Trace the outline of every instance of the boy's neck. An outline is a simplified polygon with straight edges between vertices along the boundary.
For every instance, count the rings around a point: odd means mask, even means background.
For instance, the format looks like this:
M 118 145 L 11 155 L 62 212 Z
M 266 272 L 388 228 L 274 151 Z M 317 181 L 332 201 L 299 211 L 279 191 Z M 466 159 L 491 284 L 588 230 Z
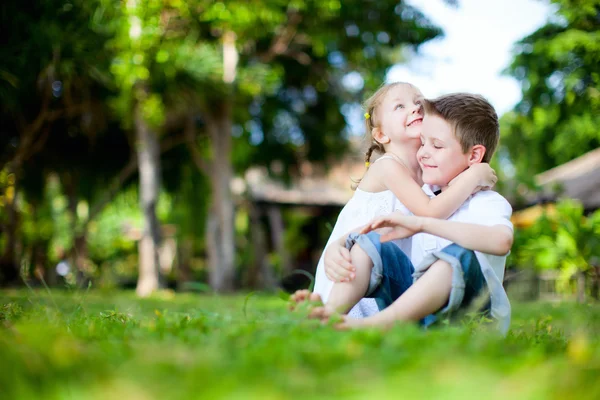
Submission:
M 446 190 L 449 186 L 449 184 L 447 184 L 443 186 L 438 186 L 439 190 L 442 192 Z M 466 169 L 461 172 L 462 173 L 468 169 L 467 167 Z

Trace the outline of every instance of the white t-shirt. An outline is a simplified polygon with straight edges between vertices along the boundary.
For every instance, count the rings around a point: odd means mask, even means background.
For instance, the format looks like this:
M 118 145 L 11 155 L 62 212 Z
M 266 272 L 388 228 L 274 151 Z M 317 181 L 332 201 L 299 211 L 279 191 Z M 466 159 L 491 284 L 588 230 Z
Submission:
M 513 226 L 510 220 L 512 212 L 512 208 L 506 199 L 496 192 L 489 190 L 478 192 L 465 201 L 457 211 L 447 219 L 451 221 L 462 222 L 488 226 L 503 225 L 508 227 L 512 230 Z M 506 332 L 510 323 L 510 303 L 502 285 L 507 255 L 501 256 L 492 255 L 476 251 L 475 253 L 480 265 L 491 295 L 492 308 L 491 313 L 498 320 L 501 332 Z M 411 259 L 416 270 L 425 269 L 429 266 L 420 264 L 428 254 L 438 251 L 451 244 L 450 240 L 424 233 L 420 233 L 413 236 L 412 244 Z M 422 188 L 430 197 L 434 196 L 430 188 L 426 185 Z

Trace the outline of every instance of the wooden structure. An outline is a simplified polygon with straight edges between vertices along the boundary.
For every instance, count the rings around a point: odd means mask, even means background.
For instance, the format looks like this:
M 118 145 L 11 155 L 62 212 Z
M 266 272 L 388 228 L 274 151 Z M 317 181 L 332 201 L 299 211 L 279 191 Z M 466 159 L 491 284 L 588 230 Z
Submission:
M 545 212 L 554 213 L 554 206 L 553 201 L 566 197 L 581 201 L 586 211 L 592 211 L 600 208 L 600 147 L 568 162 L 537 175 L 534 179 L 541 189 L 538 193 L 529 196 L 530 207 L 513 213 L 512 223 L 517 227 L 526 227 L 531 225 Z
M 548 197 L 554 198 L 565 197 L 576 199 L 582 202 L 586 210 L 594 210 L 600 208 L 600 147 L 564 164 L 558 166 L 536 176 L 536 182 L 542 189 L 543 194 Z
M 254 265 L 250 266 L 246 282 L 249 286 L 262 287 L 272 287 L 282 278 L 284 288 L 291 290 L 297 287 L 298 279 L 284 279 L 298 269 L 310 274 L 314 274 L 317 263 L 328 237 L 326 226 L 333 225 L 341 209 L 353 195 L 353 182 L 361 178 L 365 171 L 364 162 L 361 155 L 354 153 L 330 167 L 305 162 L 300 165 L 300 173 L 291 184 L 286 184 L 269 177 L 266 168 L 253 168 L 247 171 L 243 183 L 236 184 L 239 197 L 243 194 L 247 201 L 251 224 L 250 231 L 254 256 Z M 283 211 L 293 209 L 307 217 L 307 221 L 302 228 L 302 235 L 306 242 L 306 248 L 293 258 L 288 253 L 284 242 L 285 232 Z M 303 286 L 306 282 L 306 278 L 301 278 Z
M 284 276 L 297 268 L 313 273 L 327 238 L 319 235 L 317 227 L 323 225 L 326 220 L 333 221 L 343 206 L 351 198 L 353 182 L 361 178 L 365 171 L 363 158 L 359 151 L 355 152 L 328 169 L 324 167 L 305 162 L 300 167 L 300 175 L 289 185 L 270 178 L 265 168 L 254 168 L 248 171 L 238 190 L 240 196 L 243 192 L 249 204 L 253 245 L 255 254 L 255 265 L 251 267 L 251 285 L 262 287 L 272 287 L 277 281 L 277 275 Z M 600 149 L 596 149 L 578 158 L 536 176 L 536 181 L 541 188 L 540 192 L 529 197 L 530 207 L 513 213 L 512 221 L 516 227 L 525 227 L 531 225 L 544 213 L 555 211 L 553 201 L 563 196 L 580 200 L 588 211 L 600 208 Z M 283 240 L 285 228 L 282 210 L 294 208 L 310 215 L 310 220 L 307 224 L 307 229 L 303 234 L 309 238 L 305 253 L 293 259 L 286 253 L 285 244 Z M 279 273 L 273 273 L 273 262 L 269 260 L 269 255 L 277 254 Z

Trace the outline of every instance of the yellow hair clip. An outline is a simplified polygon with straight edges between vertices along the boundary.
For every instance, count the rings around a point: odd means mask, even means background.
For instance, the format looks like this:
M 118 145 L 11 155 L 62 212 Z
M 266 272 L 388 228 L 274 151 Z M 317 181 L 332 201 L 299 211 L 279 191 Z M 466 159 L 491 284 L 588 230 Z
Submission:
M 370 119 L 371 116 L 368 112 L 364 114 L 365 119 Z
M 367 161 L 366 163 L 365 161 L 365 167 L 368 168 L 369 168 L 370 164 L 371 163 Z

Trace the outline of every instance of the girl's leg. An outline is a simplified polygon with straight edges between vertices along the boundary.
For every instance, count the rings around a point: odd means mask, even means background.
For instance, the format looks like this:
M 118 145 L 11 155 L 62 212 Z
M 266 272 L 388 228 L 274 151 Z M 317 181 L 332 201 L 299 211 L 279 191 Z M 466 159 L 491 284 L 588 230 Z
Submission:
M 365 296 L 367 292 L 370 280 L 373 263 L 371 259 L 358 243 L 351 248 L 350 252 L 352 264 L 356 268 L 355 277 L 351 282 L 335 282 L 325 306 L 325 314 L 340 313 L 345 314 Z
M 346 244 L 351 250 L 352 263 L 356 269 L 356 277 L 352 282 L 336 283 L 329 297 L 323 317 L 327 317 L 334 312 L 346 313 L 363 297 L 375 298 L 379 309 L 383 309 L 393 303 L 412 283 L 412 275 L 414 269 L 408 256 L 394 243 L 381 243 L 379 234 L 372 232 L 365 235 L 351 234 Z
M 439 260 L 430 266 L 428 270 L 388 307 L 383 310 L 379 313 L 362 320 L 351 320 L 347 321 L 347 326 L 391 326 L 397 321 L 418 321 L 426 316 L 439 310 L 446 304 L 449 298 L 452 287 L 452 267 L 447 261 Z

